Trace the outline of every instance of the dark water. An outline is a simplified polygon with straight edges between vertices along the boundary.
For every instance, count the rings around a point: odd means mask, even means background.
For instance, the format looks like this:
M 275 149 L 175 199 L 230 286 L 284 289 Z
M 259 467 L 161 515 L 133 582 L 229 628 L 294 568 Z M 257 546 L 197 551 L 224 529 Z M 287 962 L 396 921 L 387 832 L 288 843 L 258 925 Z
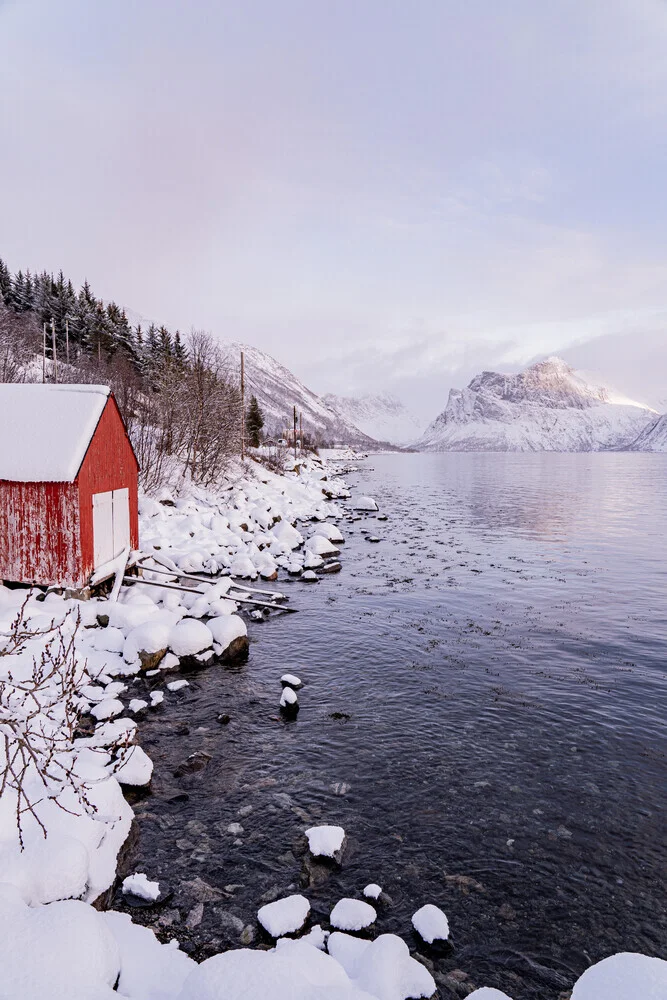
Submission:
M 359 492 L 374 494 L 390 520 L 344 523 L 343 572 L 316 585 L 292 584 L 289 594 L 301 613 L 251 625 L 250 661 L 236 671 L 217 667 L 199 675 L 140 726 L 141 739 L 155 762 L 153 794 L 137 805 L 138 837 L 125 868 L 145 871 L 175 893 L 161 909 L 142 911 L 142 918 L 201 957 L 255 935 L 257 905 L 289 891 L 304 891 L 323 923 L 336 899 L 377 880 L 392 899 L 381 911 L 377 929 L 396 931 L 415 949 L 409 917 L 425 901 L 440 904 L 449 916 L 453 948 L 442 955 L 426 952 L 444 998 L 466 996 L 474 985 L 497 986 L 518 1000 L 555 1000 L 591 962 L 623 949 L 665 956 L 667 921 L 664 907 L 665 667 L 667 660 L 667 460 L 659 455 L 461 455 L 375 455 L 347 478 Z M 305 866 L 302 830 L 317 821 L 344 825 L 350 844 L 341 871 Z M 277 713 L 281 673 L 289 669 L 304 678 L 299 721 L 286 723 Z M 212 757 L 204 771 L 176 778 L 172 771 L 196 749 Z M 232 821 L 245 828 L 239 838 L 226 831 Z M 382 538 L 378 545 L 366 541 L 362 529 Z M 226 727 L 215 721 L 221 711 L 232 716 Z

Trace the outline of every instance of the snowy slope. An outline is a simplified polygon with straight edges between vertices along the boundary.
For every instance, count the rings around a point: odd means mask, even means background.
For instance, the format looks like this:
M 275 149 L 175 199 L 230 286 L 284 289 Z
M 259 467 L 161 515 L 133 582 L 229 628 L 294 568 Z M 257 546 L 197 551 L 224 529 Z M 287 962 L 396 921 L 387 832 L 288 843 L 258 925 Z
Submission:
M 587 382 L 559 358 L 550 358 L 515 374 L 485 372 L 473 379 L 464 390 L 451 390 L 446 408 L 427 429 L 416 446 L 423 450 L 446 451 L 594 451 L 627 447 L 656 417 L 655 412 L 646 406 L 615 394 L 607 388 Z
M 374 443 L 371 438 L 350 421 L 333 410 L 319 397 L 305 386 L 292 372 L 269 355 L 253 346 L 225 342 L 222 346 L 228 359 L 230 371 L 238 375 L 240 367 L 240 354 L 243 349 L 245 361 L 246 399 L 255 394 L 264 415 L 266 433 L 279 434 L 292 427 L 294 404 L 303 415 L 303 430 L 321 443 L 341 443 L 368 446 Z
M 371 438 L 396 445 L 406 445 L 416 441 L 423 429 L 423 423 L 405 407 L 401 401 L 389 394 L 374 395 L 370 394 L 358 397 L 347 397 L 328 394 L 322 397 L 324 403 L 337 413 L 341 419 L 353 423 Z
M 629 450 L 635 451 L 658 452 L 667 452 L 667 414 L 663 414 L 657 420 L 653 421 L 645 428 L 641 432 L 629 447 Z

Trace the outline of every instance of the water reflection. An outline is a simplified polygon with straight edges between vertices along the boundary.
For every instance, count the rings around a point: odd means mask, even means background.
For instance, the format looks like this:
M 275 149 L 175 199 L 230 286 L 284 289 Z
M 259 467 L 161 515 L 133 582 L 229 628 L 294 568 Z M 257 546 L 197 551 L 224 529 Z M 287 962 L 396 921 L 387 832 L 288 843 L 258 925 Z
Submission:
M 344 572 L 311 588 L 292 585 L 301 614 L 255 626 L 249 662 L 239 673 L 216 668 L 201 675 L 142 726 L 142 739 L 156 762 L 154 794 L 138 805 L 138 840 L 127 869 L 147 871 L 173 889 L 173 898 L 158 912 L 146 911 L 143 918 L 199 955 L 254 939 L 257 905 L 302 887 L 323 921 L 338 898 L 377 880 L 393 900 L 380 916 L 379 929 L 400 932 L 413 947 L 409 915 L 426 900 L 440 903 L 451 918 L 454 951 L 430 957 L 444 997 L 463 996 L 472 983 L 494 985 L 516 998 L 556 998 L 591 961 L 621 949 L 660 954 L 667 937 L 662 898 L 665 758 L 663 738 L 667 581 L 661 557 L 667 465 L 659 455 L 375 455 L 353 479 L 381 501 L 390 521 L 361 520 L 345 525 Z M 350 848 L 340 871 L 310 866 L 304 856 L 303 829 L 314 822 L 338 822 L 348 830 Z M 298 721 L 288 724 L 278 715 L 279 676 L 288 669 L 305 679 Z M 206 770 L 176 777 L 179 763 L 198 749 L 212 755 Z M 369 528 L 383 540 L 371 546 L 361 532 Z M 229 726 L 215 721 L 221 712 L 231 715 Z

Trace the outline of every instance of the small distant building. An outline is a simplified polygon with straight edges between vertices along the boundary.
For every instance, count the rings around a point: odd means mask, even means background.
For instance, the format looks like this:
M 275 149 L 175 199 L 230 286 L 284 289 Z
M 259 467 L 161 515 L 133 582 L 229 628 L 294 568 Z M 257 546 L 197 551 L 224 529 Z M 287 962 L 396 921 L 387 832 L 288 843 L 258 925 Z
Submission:
M 138 476 L 139 466 L 114 396 L 105 385 L 0 384 L 0 581 L 80 589 L 89 584 L 92 575 L 104 577 L 104 568 L 127 548 L 138 549 Z

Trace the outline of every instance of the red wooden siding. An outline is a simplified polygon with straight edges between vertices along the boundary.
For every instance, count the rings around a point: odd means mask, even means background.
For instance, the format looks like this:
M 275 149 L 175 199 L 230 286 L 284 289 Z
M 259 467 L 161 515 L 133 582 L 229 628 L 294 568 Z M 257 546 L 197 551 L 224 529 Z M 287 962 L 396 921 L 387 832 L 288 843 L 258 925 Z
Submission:
M 20 483 L 0 481 L 0 580 L 49 585 L 55 583 L 72 587 L 81 587 L 88 581 L 82 574 L 81 565 L 78 489 L 76 483 Z
M 94 568 L 93 527 L 92 494 L 125 488 L 129 488 L 130 521 L 130 535 L 132 547 L 137 550 L 139 542 L 137 487 L 138 489 L 138 464 L 128 437 L 114 397 L 109 397 L 77 477 L 81 548 L 81 563 L 83 575 L 88 579 Z

